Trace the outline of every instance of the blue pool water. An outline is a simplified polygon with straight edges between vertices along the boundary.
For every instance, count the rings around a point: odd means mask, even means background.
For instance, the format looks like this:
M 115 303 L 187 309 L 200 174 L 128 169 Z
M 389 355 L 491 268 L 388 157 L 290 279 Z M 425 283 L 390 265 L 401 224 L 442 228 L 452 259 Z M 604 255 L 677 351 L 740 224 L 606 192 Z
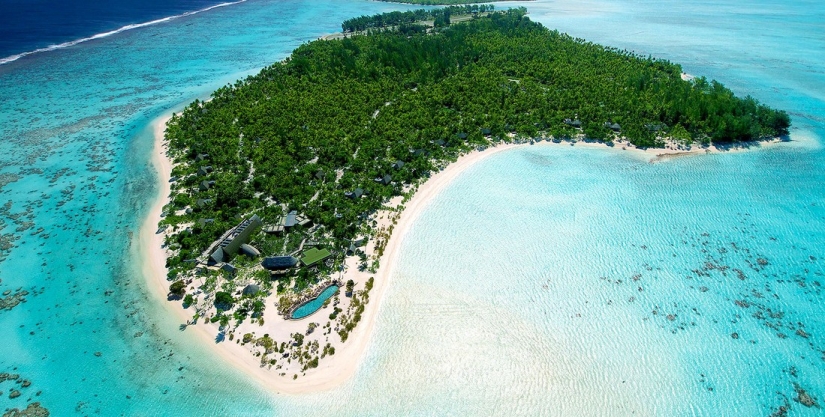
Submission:
M 292 314 L 292 319 L 298 320 L 310 316 L 321 308 L 326 300 L 333 296 L 337 292 L 339 287 L 334 285 L 327 288 L 323 291 L 315 298 L 299 306 Z
M 299 44 L 336 30 L 346 17 L 412 7 L 367 1 L 252 0 L 0 64 L 0 291 L 27 289 L 26 303 L 0 313 L 5 342 L 0 349 L 0 372 L 14 372 L 33 382 L 17 400 L 8 397 L 12 382 L 0 383 L 0 410 L 39 401 L 56 415 L 315 415 L 320 407 L 336 415 L 702 415 L 767 415 L 786 404 L 795 416 L 821 415 L 821 410 L 796 403 L 795 383 L 825 403 L 825 327 L 822 295 L 825 236 L 825 75 L 823 68 L 825 6 L 817 2 L 758 0 L 746 5 L 731 1 L 542 1 L 526 3 L 532 19 L 575 36 L 680 62 L 688 73 L 716 78 L 737 92 L 790 111 L 794 121 L 790 144 L 753 152 L 695 157 L 654 164 L 611 150 L 535 146 L 498 154 L 472 167 L 432 203 L 412 229 L 382 303 L 368 350 L 354 378 L 333 392 L 287 397 L 266 392 L 219 360 L 166 315 L 165 303 L 148 297 L 131 242 L 156 190 L 150 163 L 150 120 L 285 56 Z

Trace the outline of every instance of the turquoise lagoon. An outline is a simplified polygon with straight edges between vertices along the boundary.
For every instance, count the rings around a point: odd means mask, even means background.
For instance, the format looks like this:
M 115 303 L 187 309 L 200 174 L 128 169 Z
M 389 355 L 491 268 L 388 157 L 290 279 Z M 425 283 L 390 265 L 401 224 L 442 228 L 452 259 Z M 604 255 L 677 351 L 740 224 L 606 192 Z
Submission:
M 822 415 L 822 410 L 795 403 L 794 383 L 825 403 L 825 309 L 821 293 L 825 271 L 825 75 L 823 68 L 825 6 L 813 1 L 697 2 L 526 2 L 532 19 L 579 37 L 680 62 L 686 72 L 718 79 L 736 91 L 788 110 L 795 120 L 790 143 L 750 152 L 692 157 L 652 163 L 619 150 L 539 145 L 499 153 L 468 169 L 423 211 L 404 243 L 362 364 L 353 379 L 331 393 L 287 397 L 268 393 L 214 357 L 175 322 L 165 321 L 163 302 L 148 298 L 130 243 L 151 202 L 155 178 L 149 164 L 151 120 L 286 55 L 299 44 L 334 31 L 347 17 L 409 7 L 375 2 L 251 1 L 0 65 L 0 179 L 2 234 L 16 240 L 0 265 L 0 290 L 27 289 L 26 303 L 0 313 L 4 336 L 0 372 L 14 372 L 33 382 L 18 399 L 7 398 L 12 382 L 0 383 L 0 410 L 38 400 L 56 415 L 315 415 L 320 408 L 337 415 L 767 415 L 787 403 L 791 415 Z

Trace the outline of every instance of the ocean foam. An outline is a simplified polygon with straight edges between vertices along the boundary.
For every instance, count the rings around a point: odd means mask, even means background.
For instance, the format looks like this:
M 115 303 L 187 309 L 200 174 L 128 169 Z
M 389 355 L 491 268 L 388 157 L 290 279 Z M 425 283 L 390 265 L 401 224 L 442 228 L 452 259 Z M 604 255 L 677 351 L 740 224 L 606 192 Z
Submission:
M 222 3 L 198 10 L 187 12 L 177 15 L 162 18 L 143 23 L 126 25 L 118 29 L 93 35 L 88 37 L 83 38 L 29 51 L 10 56 L 0 59 L 0 65 L 6 64 L 27 56 L 39 53 L 52 51 L 66 48 L 90 41 L 105 38 L 116 34 L 135 29 L 162 23 L 208 11 L 222 7 L 234 5 L 246 2 L 248 0 L 238 0 L 240 1 Z

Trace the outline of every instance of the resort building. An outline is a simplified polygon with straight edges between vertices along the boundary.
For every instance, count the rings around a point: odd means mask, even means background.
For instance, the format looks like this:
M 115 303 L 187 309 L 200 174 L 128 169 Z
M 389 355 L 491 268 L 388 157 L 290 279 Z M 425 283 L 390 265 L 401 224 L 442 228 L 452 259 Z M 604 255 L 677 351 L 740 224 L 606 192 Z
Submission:
M 614 132 L 618 132 L 621 130 L 621 126 L 617 123 L 605 122 L 604 124 L 604 128 L 605 127 L 614 131 Z
M 649 131 L 654 132 L 658 132 L 666 130 L 668 127 L 666 124 L 662 123 L 654 123 L 650 124 L 646 124 L 645 126 Z
M 354 255 L 357 251 L 358 249 L 366 244 L 367 240 L 366 238 L 362 237 L 351 241 L 346 253 L 349 256 Z
M 392 176 L 388 174 L 382 177 L 375 177 L 374 181 L 383 185 L 389 185 L 392 181 Z
M 235 256 L 239 251 L 242 244 L 247 243 L 252 234 L 262 227 L 262 221 L 257 215 L 253 215 L 229 231 L 213 246 L 214 250 L 210 256 L 210 260 L 216 263 L 225 262 Z
M 398 170 L 402 168 L 405 164 L 403 161 L 399 160 L 397 160 L 392 166 L 393 169 Z
M 233 265 L 229 263 L 224 263 L 226 264 L 221 265 L 221 270 L 222 270 L 229 273 L 230 275 L 234 276 L 237 272 L 237 268 Z
M 200 191 L 206 191 L 208 190 L 215 185 L 215 181 L 207 181 L 205 180 L 200 183 L 199 188 Z
M 283 271 L 294 267 L 298 265 L 299 260 L 292 256 L 274 256 L 272 257 L 267 257 L 261 262 L 262 267 L 268 270 L 273 271 Z
M 287 231 L 297 225 L 307 227 L 312 225 L 312 221 L 304 215 L 292 210 L 285 215 L 280 217 L 277 223 L 273 225 L 268 225 L 263 229 L 265 233 L 275 234 Z
M 261 255 L 260 251 L 256 248 L 248 244 L 245 243 L 240 245 L 239 251 L 243 254 L 252 258 L 256 258 L 260 256 Z
M 329 250 L 325 249 L 312 248 L 304 251 L 303 256 L 301 259 L 301 263 L 305 266 L 309 267 L 314 265 L 327 259 L 333 255 Z
M 582 122 L 578 119 L 571 119 L 567 118 L 569 119 L 564 119 L 563 123 L 575 128 L 581 128 L 582 124 Z
M 355 199 L 361 198 L 364 194 L 364 190 L 361 188 L 356 188 L 354 191 L 350 192 L 345 192 L 345 197 Z
M 260 292 L 260 287 L 256 284 L 248 284 L 242 291 L 243 296 L 254 295 Z
M 213 172 L 213 167 L 211 166 L 203 166 L 205 167 L 200 167 L 197 172 L 197 175 L 200 176 L 206 176 L 210 173 Z

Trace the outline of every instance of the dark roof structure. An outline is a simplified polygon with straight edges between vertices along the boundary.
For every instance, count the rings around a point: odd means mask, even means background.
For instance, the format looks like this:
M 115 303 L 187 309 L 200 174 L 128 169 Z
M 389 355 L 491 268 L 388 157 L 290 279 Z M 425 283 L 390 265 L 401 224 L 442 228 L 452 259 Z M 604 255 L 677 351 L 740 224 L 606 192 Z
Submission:
M 198 154 L 195 159 L 199 162 L 205 160 L 209 158 L 209 154 L 205 153 L 200 153 L 202 154 Z
M 243 254 L 252 258 L 256 258 L 260 256 L 261 254 L 259 250 L 252 246 L 248 244 L 244 243 L 245 244 L 241 244 L 239 248 L 239 252 Z
M 344 195 L 349 198 L 355 199 L 363 197 L 364 191 L 362 188 L 356 188 L 355 190 L 346 192 L 345 193 Z
M 384 185 L 389 185 L 392 181 L 392 176 L 388 174 L 382 177 L 376 177 L 374 180 L 375 182 L 380 183 Z
M 200 183 L 199 188 L 202 191 L 206 191 L 210 189 L 211 187 L 215 185 L 215 181 L 207 181 L 205 180 Z
M 582 126 L 582 122 L 578 119 L 572 119 L 574 120 L 568 119 L 564 119 L 564 123 L 575 128 L 579 128 Z
M 465 132 L 460 132 L 455 135 L 459 138 L 457 139 L 465 140 L 468 138 L 468 134 Z
M 485 136 L 490 136 L 492 132 L 491 133 L 491 129 L 487 128 L 482 128 L 481 130 L 481 134 Z
M 272 257 L 267 257 L 261 262 L 262 267 L 268 270 L 283 270 L 295 267 L 299 261 L 298 259 L 292 256 L 276 256 Z
M 227 263 L 223 265 L 222 264 L 221 269 L 229 273 L 234 276 L 234 275 L 237 271 L 237 269 L 234 265 Z
M 297 225 L 307 227 L 311 227 L 312 223 L 312 220 L 308 218 L 303 214 L 299 214 L 296 210 L 291 210 L 287 214 L 280 217 L 276 224 L 272 224 L 268 225 L 263 229 L 265 233 L 274 234 L 279 234 L 287 231 Z M 349 197 L 347 193 L 344 194 Z
M 242 244 L 246 243 L 255 231 L 262 227 L 262 221 L 259 216 L 255 215 L 245 220 L 235 227 L 218 243 L 217 248 L 209 257 L 216 262 L 224 262 L 237 254 Z
M 226 256 L 222 248 L 218 247 L 210 256 L 208 263 L 213 265 L 219 263 L 223 262 L 225 260 Z
M 242 291 L 243 295 L 254 295 L 260 292 L 260 287 L 256 284 L 249 284 Z
M 403 161 L 399 160 L 397 160 L 392 166 L 393 169 L 402 169 L 405 164 Z
M 661 131 L 666 130 L 668 126 L 665 124 L 660 122 L 660 123 L 647 124 L 645 125 L 648 130 L 652 132 L 657 132 Z
M 616 132 L 617 132 L 621 130 L 621 126 L 617 123 L 605 122 L 603 126 Z
M 200 176 L 205 176 L 214 171 L 212 166 L 203 166 L 198 169 L 197 175 Z

